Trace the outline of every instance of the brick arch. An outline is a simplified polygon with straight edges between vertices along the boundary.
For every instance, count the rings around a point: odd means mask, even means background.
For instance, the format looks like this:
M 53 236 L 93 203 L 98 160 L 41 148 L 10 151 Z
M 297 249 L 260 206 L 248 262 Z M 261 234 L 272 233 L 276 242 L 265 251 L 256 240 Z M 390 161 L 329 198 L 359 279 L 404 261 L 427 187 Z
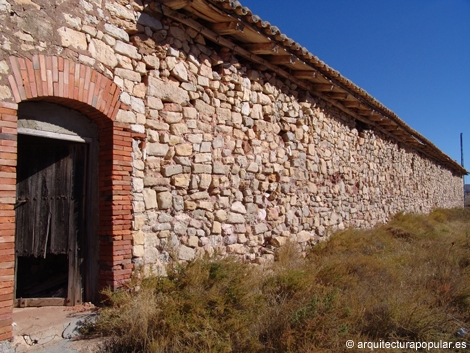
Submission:
M 99 131 L 99 238 L 100 249 L 99 254 L 100 270 L 99 279 L 101 287 L 109 286 L 115 289 L 130 278 L 132 272 L 131 195 L 131 171 L 132 134 L 126 124 L 114 121 L 121 106 L 119 99 L 121 91 L 115 83 L 90 67 L 56 56 L 34 55 L 32 60 L 10 56 L 10 70 L 12 74 L 8 77 L 15 103 L 0 102 L 0 341 L 11 337 L 12 308 L 14 298 L 15 222 L 17 142 L 17 118 L 18 104 L 25 101 L 38 100 L 57 103 L 79 111 L 97 123 Z

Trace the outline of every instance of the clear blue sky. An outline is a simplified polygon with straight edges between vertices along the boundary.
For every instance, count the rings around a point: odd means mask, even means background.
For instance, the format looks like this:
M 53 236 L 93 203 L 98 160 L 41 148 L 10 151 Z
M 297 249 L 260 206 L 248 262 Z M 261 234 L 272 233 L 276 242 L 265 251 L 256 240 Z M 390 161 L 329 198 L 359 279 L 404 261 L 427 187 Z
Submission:
M 278 27 L 285 34 L 299 43 L 327 64 L 365 90 L 453 159 L 460 163 L 460 132 L 464 134 L 465 169 L 470 170 L 470 0 L 250 0 L 240 0 L 241 4 L 265 20 Z

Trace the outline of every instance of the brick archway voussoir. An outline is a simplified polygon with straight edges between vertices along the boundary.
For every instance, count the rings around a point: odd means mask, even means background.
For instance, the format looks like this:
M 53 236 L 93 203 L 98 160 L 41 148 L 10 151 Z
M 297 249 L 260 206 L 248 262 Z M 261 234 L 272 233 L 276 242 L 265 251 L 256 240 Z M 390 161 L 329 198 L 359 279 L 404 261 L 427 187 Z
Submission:
M 120 106 L 119 97 L 121 90 L 113 81 L 91 68 L 79 63 L 74 62 L 65 58 L 55 56 L 33 55 L 32 60 L 10 56 L 10 61 L 12 73 L 8 78 L 16 104 L 28 100 L 50 97 L 66 98 L 84 103 L 98 110 L 114 122 Z

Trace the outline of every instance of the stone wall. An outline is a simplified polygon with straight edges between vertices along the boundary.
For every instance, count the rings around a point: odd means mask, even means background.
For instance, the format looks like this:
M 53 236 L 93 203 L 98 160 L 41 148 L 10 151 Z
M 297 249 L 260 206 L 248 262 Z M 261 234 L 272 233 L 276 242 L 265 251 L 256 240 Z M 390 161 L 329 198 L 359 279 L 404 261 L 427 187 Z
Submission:
M 109 251 L 99 255 L 107 264 L 111 283 L 128 278 L 132 267 L 127 260 L 158 272 L 170 261 L 189 261 L 202 254 L 235 254 L 248 261 L 262 263 L 273 258 L 273 250 L 291 240 L 303 246 L 323 239 L 334 230 L 349 227 L 370 227 L 398 212 L 427 212 L 436 207 L 461 207 L 463 202 L 462 178 L 433 160 L 362 124 L 326 102 L 299 90 L 296 85 L 233 55 L 229 49 L 214 44 L 192 29 L 152 13 L 142 2 L 95 0 L 0 0 L 0 76 L 1 126 L 0 178 L 8 178 L 11 184 L 0 189 L 0 253 L 13 257 L 14 229 L 7 223 L 14 221 L 14 165 L 15 144 L 7 135 L 16 129 L 15 103 L 58 96 L 68 98 L 58 102 L 71 106 L 89 115 L 97 109 L 114 118 L 113 139 L 101 139 L 100 148 L 109 154 L 100 158 L 100 190 L 112 193 L 108 211 L 102 212 L 111 222 L 100 233 L 109 244 Z M 11 312 L 1 307 L 11 307 L 13 266 L 0 267 L 0 339 L 5 339 L 2 322 L 11 322 Z M 119 87 L 120 96 L 108 103 L 102 101 L 102 95 L 109 94 L 108 81 Z M 81 75 L 70 69 L 73 63 L 84 68 Z M 87 104 L 88 108 L 70 103 L 76 100 Z M 128 161 L 132 161 L 132 169 L 120 168 Z M 105 166 L 114 165 L 112 177 Z M 132 231 L 132 245 L 126 236 Z

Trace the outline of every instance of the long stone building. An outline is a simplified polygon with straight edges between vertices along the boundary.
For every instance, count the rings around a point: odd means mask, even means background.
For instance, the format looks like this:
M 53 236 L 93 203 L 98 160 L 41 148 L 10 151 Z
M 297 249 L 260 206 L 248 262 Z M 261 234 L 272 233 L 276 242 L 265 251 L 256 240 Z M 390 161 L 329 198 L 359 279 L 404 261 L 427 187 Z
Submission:
M 11 338 L 12 306 L 40 305 L 68 305 L 97 300 L 100 287 L 118 287 L 129 279 L 134 269 L 143 265 L 148 272 L 164 273 L 166 264 L 175 261 L 188 261 L 205 254 L 234 254 L 246 261 L 260 263 L 273 259 L 273 250 L 291 240 L 303 246 L 323 240 L 333 230 L 348 227 L 369 227 L 388 220 L 395 212 L 427 212 L 436 207 L 461 207 L 463 203 L 462 177 L 466 171 L 361 88 L 345 78 L 280 31 L 234 0 L 0 0 L 0 341 Z

